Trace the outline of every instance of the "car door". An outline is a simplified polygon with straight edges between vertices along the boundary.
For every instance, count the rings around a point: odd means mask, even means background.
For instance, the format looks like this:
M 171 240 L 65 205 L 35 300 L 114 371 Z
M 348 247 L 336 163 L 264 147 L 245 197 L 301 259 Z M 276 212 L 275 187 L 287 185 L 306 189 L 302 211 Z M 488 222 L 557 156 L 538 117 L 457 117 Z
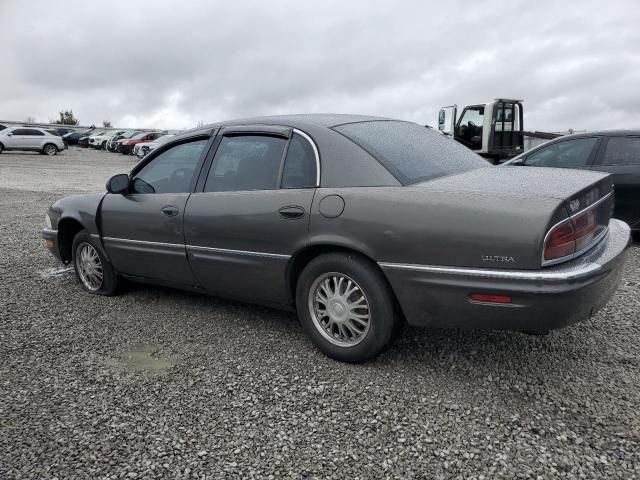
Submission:
M 614 184 L 615 204 L 614 217 L 626 221 L 633 229 L 640 229 L 640 136 L 628 135 L 605 137 L 597 158 L 591 169 L 608 173 L 612 175 Z
M 30 148 L 30 142 L 32 138 L 29 134 L 30 129 L 24 128 L 17 128 L 11 132 L 8 143 L 7 148 L 16 149 L 21 149 L 26 150 Z
M 305 245 L 308 232 L 310 210 L 315 190 L 319 183 L 319 158 L 315 144 L 308 135 L 287 127 L 245 126 L 224 128 L 217 139 L 215 155 L 199 180 L 195 193 L 189 198 L 185 216 L 185 238 L 190 264 L 200 283 L 210 292 L 226 296 L 276 303 L 288 303 L 290 299 L 286 276 L 288 262 L 294 252 Z
M 588 136 L 590 137 L 571 138 L 558 141 L 554 141 L 539 148 L 527 155 L 523 161 L 523 165 L 528 166 L 583 169 L 589 169 L 595 157 L 595 153 L 600 140 L 600 136 Z
M 185 206 L 195 184 L 196 177 L 210 144 L 209 135 L 193 138 L 169 145 L 147 161 L 137 166 L 131 174 L 129 191 L 125 194 L 107 194 L 103 200 L 100 215 L 103 244 L 116 270 L 127 275 L 157 280 L 167 284 L 197 285 L 188 263 L 185 249 L 183 225 Z

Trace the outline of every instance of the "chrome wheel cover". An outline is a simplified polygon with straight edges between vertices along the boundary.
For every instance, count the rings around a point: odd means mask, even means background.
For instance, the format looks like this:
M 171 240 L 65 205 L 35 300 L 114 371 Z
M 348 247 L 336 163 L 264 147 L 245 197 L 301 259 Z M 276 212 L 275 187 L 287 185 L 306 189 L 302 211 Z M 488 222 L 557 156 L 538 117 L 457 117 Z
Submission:
M 313 282 L 309 291 L 308 306 L 314 325 L 324 338 L 333 344 L 342 347 L 349 347 L 359 344 L 366 337 L 371 324 L 369 304 L 365 293 L 357 283 L 345 274 L 334 272 L 330 272 L 321 275 Z
M 103 270 L 100 258 L 95 248 L 90 243 L 81 243 L 77 250 L 76 265 L 79 276 L 84 286 L 91 291 L 97 291 L 102 287 L 103 281 Z
M 45 154 L 51 156 L 55 155 L 57 148 L 52 145 L 46 145 L 44 149 Z

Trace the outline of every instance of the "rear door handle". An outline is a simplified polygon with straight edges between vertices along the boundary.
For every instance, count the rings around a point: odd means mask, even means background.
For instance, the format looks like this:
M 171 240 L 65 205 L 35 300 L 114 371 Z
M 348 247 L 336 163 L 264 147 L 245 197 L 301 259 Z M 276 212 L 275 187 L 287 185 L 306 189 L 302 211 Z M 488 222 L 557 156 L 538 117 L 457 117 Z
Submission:
M 295 219 L 302 218 L 305 214 L 305 209 L 299 206 L 286 206 L 279 209 L 279 214 L 282 218 L 289 219 Z
M 171 205 L 167 205 L 162 208 L 161 211 L 165 216 L 174 216 L 178 215 L 179 211 L 179 209 L 175 206 Z

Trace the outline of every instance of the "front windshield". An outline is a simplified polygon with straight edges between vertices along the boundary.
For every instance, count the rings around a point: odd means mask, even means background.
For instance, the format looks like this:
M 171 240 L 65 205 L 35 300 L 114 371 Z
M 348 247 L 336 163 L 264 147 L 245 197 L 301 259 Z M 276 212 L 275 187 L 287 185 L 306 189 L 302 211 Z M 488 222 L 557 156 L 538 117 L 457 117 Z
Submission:
M 139 134 L 139 132 L 137 131 L 128 131 L 122 134 L 123 139 L 124 138 L 130 138 L 134 137 L 134 136 Z

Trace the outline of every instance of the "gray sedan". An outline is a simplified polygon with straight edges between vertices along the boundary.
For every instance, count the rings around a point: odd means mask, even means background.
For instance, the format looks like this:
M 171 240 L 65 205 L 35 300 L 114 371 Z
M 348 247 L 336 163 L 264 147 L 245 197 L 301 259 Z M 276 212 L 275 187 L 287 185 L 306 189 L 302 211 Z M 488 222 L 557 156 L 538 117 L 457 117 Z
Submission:
M 83 289 L 102 296 L 115 294 L 121 278 L 181 288 L 296 310 L 302 325 L 315 345 L 329 356 L 343 361 L 360 362 L 373 358 L 392 343 L 404 322 L 419 326 L 489 328 L 542 332 L 588 318 L 610 298 L 619 283 L 630 232 L 626 223 L 610 218 L 613 200 L 611 176 L 595 172 L 523 167 L 495 168 L 464 147 L 434 131 L 412 123 L 383 118 L 349 115 L 295 115 L 230 121 L 186 132 L 153 151 L 129 173 L 114 176 L 107 182 L 107 192 L 63 198 L 49 208 L 44 236 L 49 250 L 64 263 L 72 262 Z

